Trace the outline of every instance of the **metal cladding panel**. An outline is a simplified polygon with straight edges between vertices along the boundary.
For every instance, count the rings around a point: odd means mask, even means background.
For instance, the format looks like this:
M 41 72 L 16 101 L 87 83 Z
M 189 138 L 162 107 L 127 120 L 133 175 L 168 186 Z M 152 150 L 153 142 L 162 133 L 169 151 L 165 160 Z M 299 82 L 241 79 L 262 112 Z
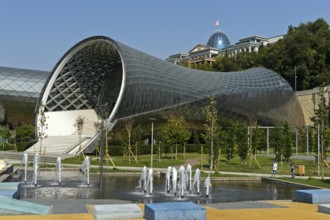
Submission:
M 238 72 L 209 72 L 190 69 L 169 63 L 126 46 L 117 42 L 120 48 L 125 68 L 127 80 L 124 95 L 117 114 L 118 118 L 126 117 L 130 115 L 134 115 L 145 112 L 151 112 L 157 109 L 168 108 L 184 104 L 193 104 L 206 99 L 211 96 L 217 97 L 219 111 L 231 116 L 246 117 L 254 116 L 259 121 L 265 124 L 279 124 L 287 121 L 293 125 L 304 125 L 304 120 L 300 105 L 295 96 L 291 87 L 283 78 L 273 71 L 263 68 L 254 68 Z
M 45 71 L 30 70 L 24 69 L 13 68 L 5 67 L 0 67 L 0 95 L 4 97 L 8 100 L 12 100 L 24 102 L 36 102 L 40 94 L 40 92 L 46 80 L 50 73 Z
M 254 68 L 237 72 L 208 72 L 191 69 L 169 63 L 132 48 L 106 37 L 98 36 L 83 40 L 77 44 L 66 53 L 55 67 L 43 90 L 40 99 L 46 100 L 46 111 L 56 111 L 92 108 L 99 112 L 100 106 L 107 102 L 110 119 L 113 120 L 159 111 L 184 105 L 198 105 L 205 104 L 208 97 L 213 96 L 217 98 L 219 111 L 230 116 L 247 117 L 252 117 L 264 124 L 278 124 L 287 121 L 292 125 L 296 126 L 304 124 L 303 114 L 299 103 L 292 89 L 284 79 L 273 71 L 263 68 Z

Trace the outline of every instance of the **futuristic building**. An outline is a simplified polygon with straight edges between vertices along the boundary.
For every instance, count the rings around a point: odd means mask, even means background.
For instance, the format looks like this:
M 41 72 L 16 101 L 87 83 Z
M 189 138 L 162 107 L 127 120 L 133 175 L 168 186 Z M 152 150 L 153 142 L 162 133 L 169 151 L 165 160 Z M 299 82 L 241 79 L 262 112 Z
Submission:
M 8 124 L 13 125 L 24 122 L 33 124 L 35 120 L 35 116 L 34 112 L 35 108 L 40 92 L 44 85 L 47 79 L 51 72 L 33 70 L 21 69 L 4 67 L 0 67 L 0 123 L 10 123 Z
M 300 105 L 296 98 L 292 89 L 286 81 L 276 73 L 270 70 L 262 68 L 255 68 L 238 72 L 207 72 L 190 69 L 169 63 L 144 53 L 104 36 L 97 36 L 83 40 L 72 47 L 58 62 L 47 80 L 40 94 L 40 101 L 45 105 L 38 110 L 44 110 L 47 117 L 49 138 L 54 137 L 60 137 L 62 142 L 77 134 L 74 124 L 79 115 L 85 119 L 85 123 L 83 143 L 76 143 L 64 149 L 62 153 L 76 153 L 78 145 L 89 146 L 95 139 L 98 133 L 94 126 L 102 116 L 109 122 L 107 126 L 111 127 L 118 120 L 150 113 L 160 112 L 170 108 L 178 108 L 198 109 L 206 104 L 210 96 L 216 97 L 219 112 L 230 117 L 245 119 L 254 118 L 259 124 L 268 125 L 280 124 L 287 120 L 292 126 L 304 125 L 304 120 Z M 37 127 L 39 127 L 40 114 L 37 114 Z

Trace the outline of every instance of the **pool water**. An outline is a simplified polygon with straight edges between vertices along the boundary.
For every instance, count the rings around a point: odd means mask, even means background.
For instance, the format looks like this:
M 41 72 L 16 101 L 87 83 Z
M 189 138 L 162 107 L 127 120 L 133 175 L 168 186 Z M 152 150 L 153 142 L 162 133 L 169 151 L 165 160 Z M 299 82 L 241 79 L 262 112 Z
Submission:
M 79 171 L 68 171 L 62 172 L 62 181 L 60 186 L 55 180 L 55 171 L 41 171 L 39 177 L 37 188 L 32 183 L 31 173 L 26 184 L 22 183 L 20 194 L 21 198 L 39 198 L 62 199 L 114 199 L 125 200 L 138 203 L 163 202 L 168 201 L 191 201 L 199 204 L 210 203 L 244 201 L 269 200 L 290 200 L 294 199 L 294 193 L 298 188 L 273 183 L 258 181 L 223 181 L 211 180 L 212 188 L 210 197 L 206 198 L 202 185 L 205 183 L 201 180 L 201 195 L 192 195 L 188 193 L 182 198 L 166 193 L 165 192 L 165 179 L 160 176 L 154 176 L 154 192 L 151 196 L 147 196 L 142 192 L 136 191 L 136 186 L 138 185 L 139 175 L 122 175 L 105 173 L 103 180 L 103 190 L 99 189 L 99 174 L 95 173 L 90 173 L 90 185 L 83 184 L 81 179 Z

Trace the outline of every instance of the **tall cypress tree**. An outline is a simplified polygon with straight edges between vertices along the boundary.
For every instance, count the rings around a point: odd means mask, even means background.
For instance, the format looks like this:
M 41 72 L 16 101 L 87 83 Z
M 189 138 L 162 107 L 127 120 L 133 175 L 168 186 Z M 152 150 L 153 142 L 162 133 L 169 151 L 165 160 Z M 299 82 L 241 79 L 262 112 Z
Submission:
M 288 122 L 285 122 L 282 129 L 282 135 L 283 153 L 284 159 L 287 163 L 288 162 L 290 157 L 291 157 L 292 153 L 291 154 L 292 144 L 292 135 L 290 131 L 290 128 Z

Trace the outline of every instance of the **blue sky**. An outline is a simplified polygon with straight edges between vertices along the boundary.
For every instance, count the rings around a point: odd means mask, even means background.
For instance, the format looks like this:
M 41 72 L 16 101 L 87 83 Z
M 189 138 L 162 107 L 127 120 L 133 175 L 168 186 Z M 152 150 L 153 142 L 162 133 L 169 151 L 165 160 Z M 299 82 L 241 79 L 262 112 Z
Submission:
M 197 44 L 206 44 L 209 37 L 218 29 L 226 33 L 232 43 L 236 43 L 241 38 L 256 35 L 268 37 L 285 34 L 289 25 L 297 26 L 308 21 L 314 21 L 318 18 L 323 18 L 330 24 L 330 0 L 278 0 L 274 1 L 256 0 L 205 0 L 201 1 L 189 0 L 176 1 L 172 0 L 163 1 L 159 0 L 69 0 L 0 0 L 0 66 L 50 71 L 65 52 L 78 42 L 88 37 L 98 35 L 105 35 L 122 43 L 159 58 L 164 59 L 170 55 L 180 52 L 187 52 Z M 216 20 L 220 20 L 220 26 L 216 28 L 213 24 Z

